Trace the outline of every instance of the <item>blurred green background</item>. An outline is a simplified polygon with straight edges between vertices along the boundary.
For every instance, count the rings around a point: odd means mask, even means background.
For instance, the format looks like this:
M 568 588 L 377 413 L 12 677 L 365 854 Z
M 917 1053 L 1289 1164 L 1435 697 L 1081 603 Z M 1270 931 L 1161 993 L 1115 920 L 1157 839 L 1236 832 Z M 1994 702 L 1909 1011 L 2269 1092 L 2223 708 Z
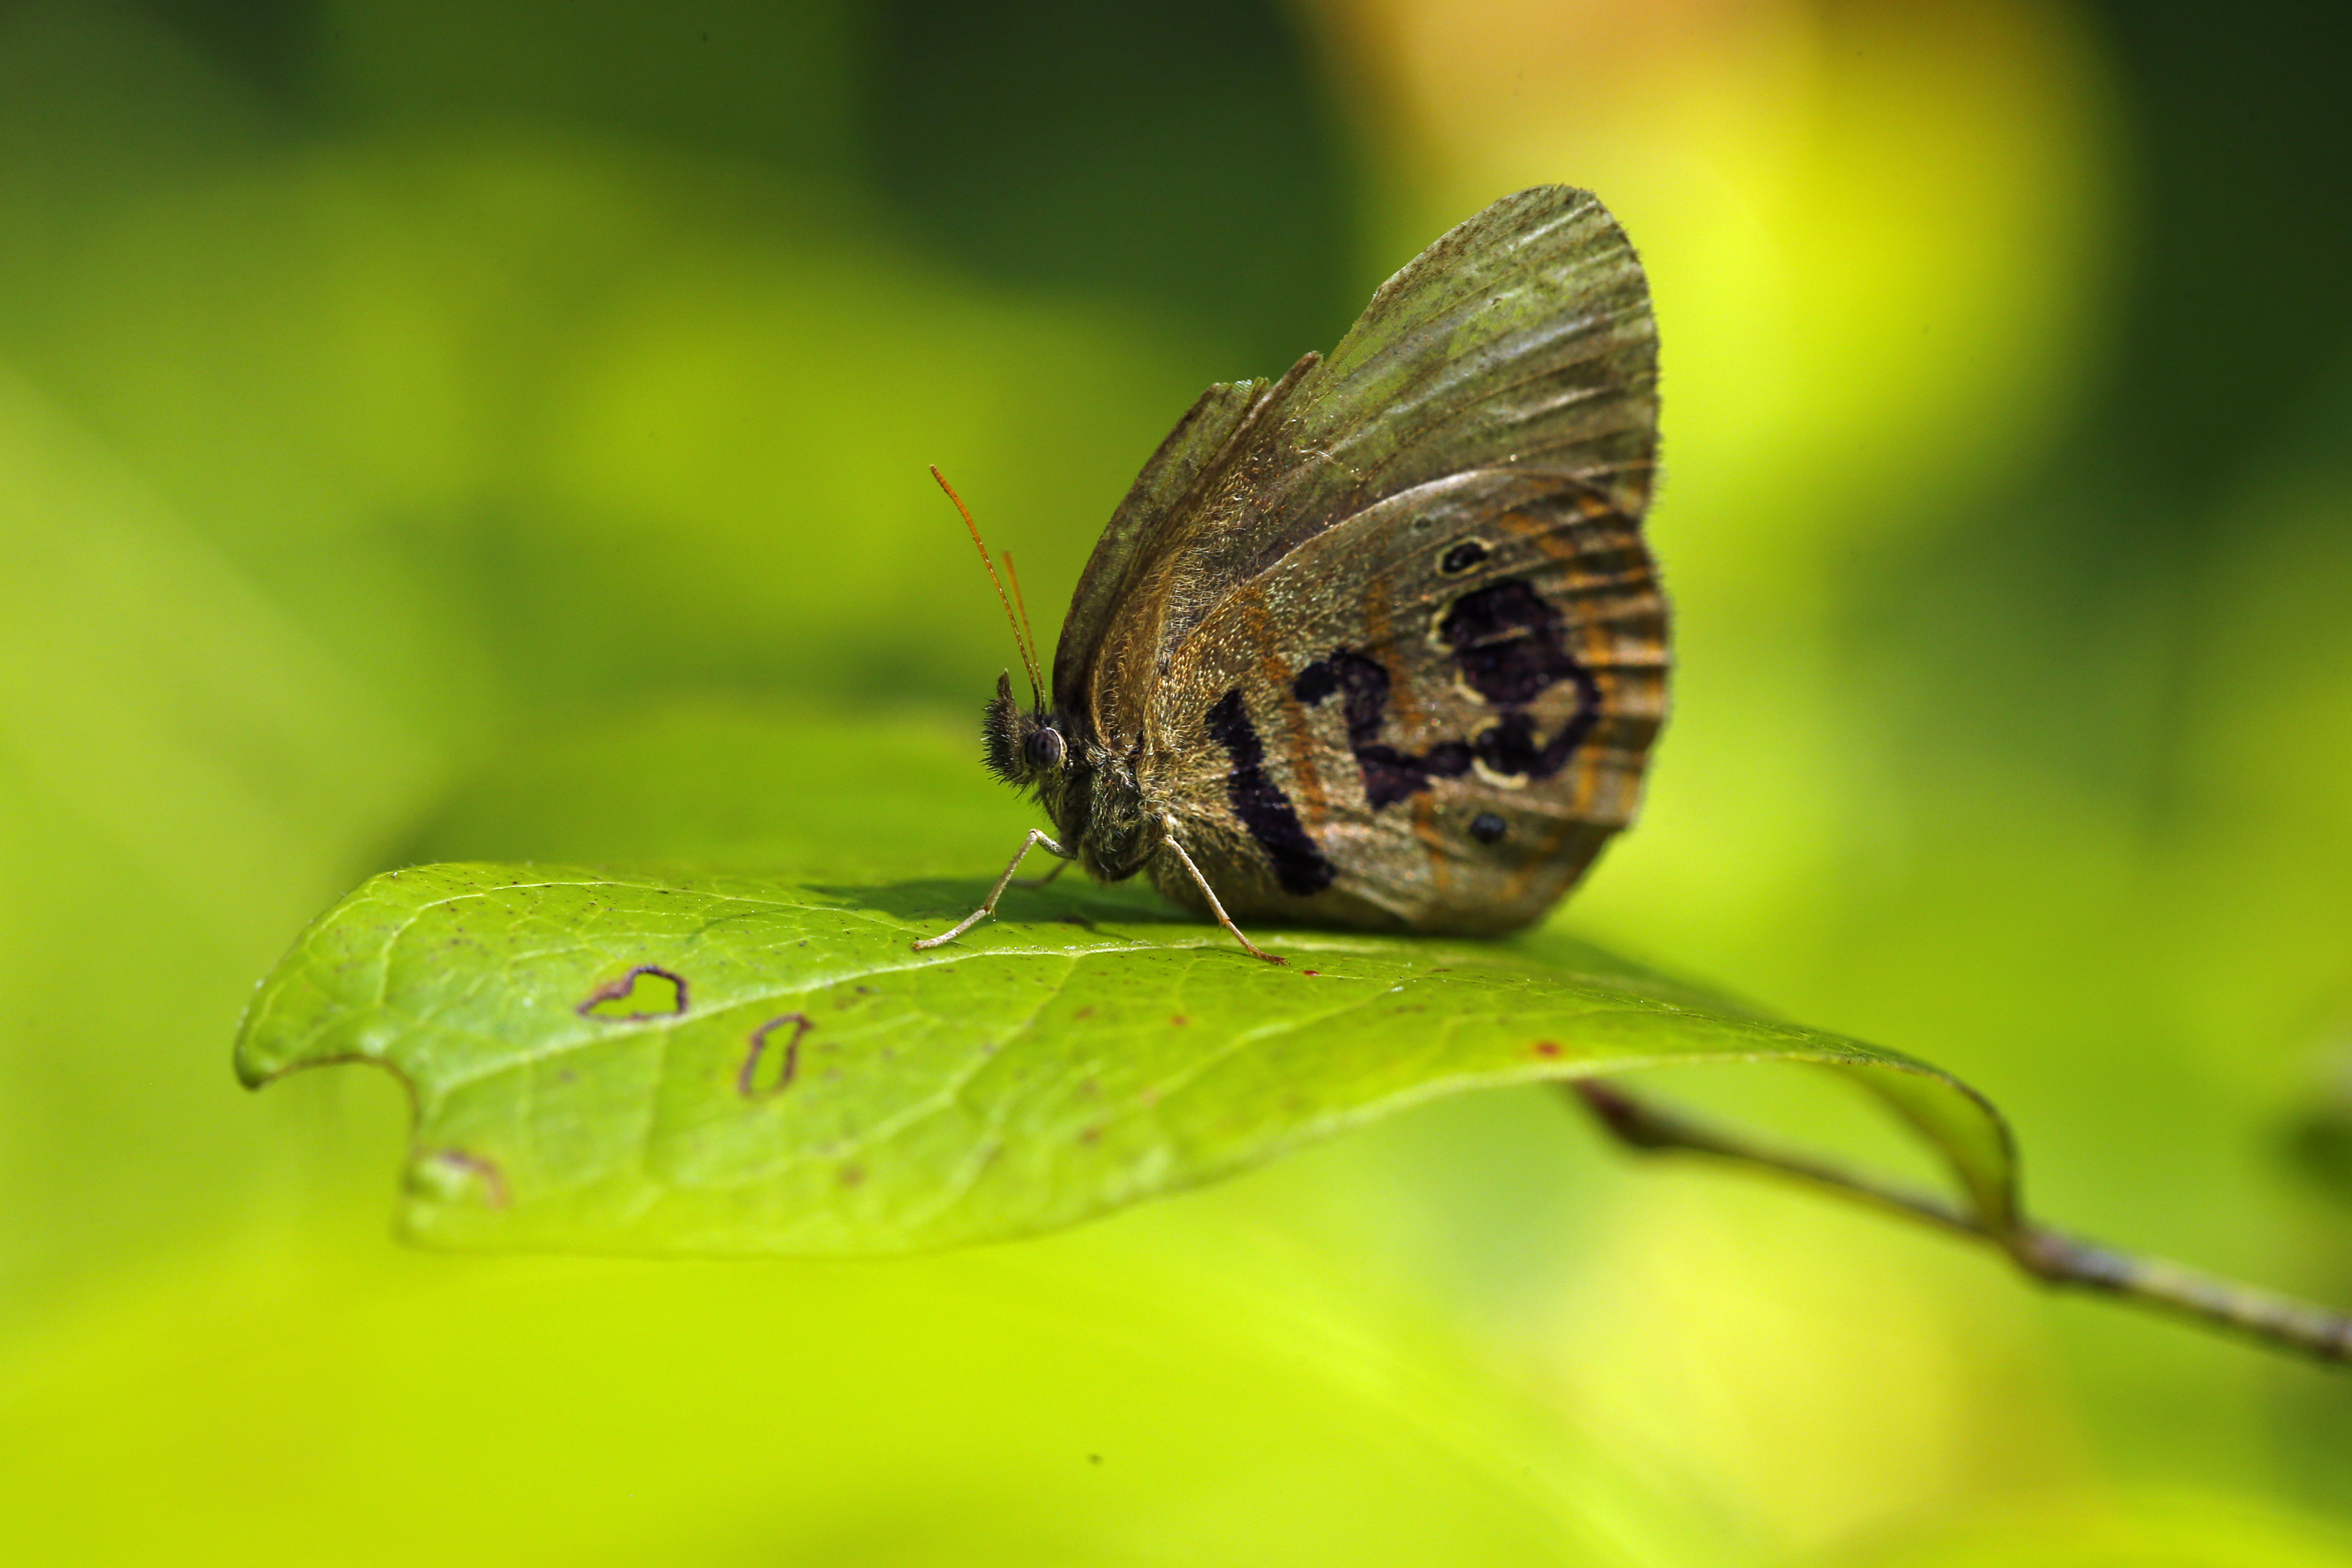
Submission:
M 1493 196 L 1544 180 L 1601 191 L 1651 263 L 1664 346 L 1667 478 L 1652 527 L 1680 609 L 1681 684 L 1647 816 L 1564 915 L 1591 937 L 1958 1069 L 2012 1113 L 2038 1211 L 2110 1239 L 2352 1303 L 2352 1218 L 2293 1156 L 2352 1043 L 2352 195 L 2351 18 L 2320 0 L 5 0 L 0 27 L 0 1553 L 13 1562 L 1056 1564 L 2161 1565 L 2352 1563 L 2352 1383 L 2104 1305 L 2037 1296 L 1990 1260 L 1804 1195 L 1709 1171 L 1627 1166 L 1538 1092 L 1444 1104 L 1244 1180 L 1042 1242 L 890 1264 L 710 1266 L 431 1257 L 385 1238 L 404 1110 L 378 1075 L 321 1072 L 247 1096 L 226 1068 L 241 999 L 307 919 L 373 869 L 420 857 L 593 852 L 606 812 L 614 854 L 792 839 L 795 715 L 887 717 L 888 748 L 967 748 L 1003 633 L 925 463 L 943 465 L 1052 614 L 1134 468 L 1201 387 L 1330 345 L 1379 277 Z

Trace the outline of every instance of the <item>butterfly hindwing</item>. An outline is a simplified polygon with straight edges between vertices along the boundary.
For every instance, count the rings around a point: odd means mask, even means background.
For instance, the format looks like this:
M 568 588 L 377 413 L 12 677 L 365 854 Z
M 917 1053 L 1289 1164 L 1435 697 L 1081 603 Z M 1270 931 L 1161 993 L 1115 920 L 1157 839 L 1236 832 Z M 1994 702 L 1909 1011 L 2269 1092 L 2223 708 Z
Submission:
M 1664 604 L 1635 523 L 1597 489 L 1566 475 L 1486 468 L 1441 479 L 1389 498 L 1309 541 L 1230 595 L 1188 639 L 1152 695 L 1139 766 L 1146 794 L 1166 804 L 1181 837 L 1234 913 L 1468 931 L 1513 930 L 1549 907 L 1633 813 L 1647 751 L 1664 716 L 1667 655 Z M 1184 881 L 1154 866 L 1164 891 L 1197 902 Z
M 1622 231 L 1591 194 L 1553 185 L 1508 196 L 1448 233 L 1388 281 L 1327 362 L 1308 355 L 1280 382 L 1212 389 L 1139 479 L 1090 563 L 1055 658 L 1055 706 L 1117 750 L 1138 735 L 1152 686 L 1225 595 L 1335 525 L 1403 490 L 1470 469 L 1529 468 L 1577 479 L 1622 516 L 1637 519 L 1647 499 L 1656 418 L 1654 325 L 1642 269 Z

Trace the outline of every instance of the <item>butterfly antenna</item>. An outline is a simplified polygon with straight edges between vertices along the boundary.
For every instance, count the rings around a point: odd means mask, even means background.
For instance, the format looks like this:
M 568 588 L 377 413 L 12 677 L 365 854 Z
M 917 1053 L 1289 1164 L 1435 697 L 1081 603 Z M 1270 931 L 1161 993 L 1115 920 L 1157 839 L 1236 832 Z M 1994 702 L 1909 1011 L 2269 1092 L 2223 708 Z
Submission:
M 930 474 L 961 515 L 1003 607 L 1033 691 L 1033 700 L 1042 702 L 1040 670 L 1029 644 L 1023 637 L 1021 623 L 1015 617 L 1013 608 L 970 510 L 935 464 L 929 467 Z
M 1037 685 L 1037 676 L 1041 672 L 1034 656 L 1034 651 L 1038 646 L 1026 610 L 1013 556 L 1008 549 L 1005 555 L 1004 567 L 1005 575 L 1010 583 L 1014 604 L 1019 613 L 1021 626 L 1031 653 L 1030 660 L 1033 686 Z

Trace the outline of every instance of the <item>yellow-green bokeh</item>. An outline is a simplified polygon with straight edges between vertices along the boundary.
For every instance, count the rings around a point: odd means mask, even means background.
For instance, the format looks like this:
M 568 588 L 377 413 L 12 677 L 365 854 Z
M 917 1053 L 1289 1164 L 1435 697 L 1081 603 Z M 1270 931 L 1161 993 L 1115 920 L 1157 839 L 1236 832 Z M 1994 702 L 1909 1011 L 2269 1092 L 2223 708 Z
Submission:
M 551 780 L 609 806 L 623 849 L 661 839 L 664 779 L 808 710 L 880 715 L 892 746 L 954 745 L 1010 650 L 927 462 L 955 478 L 1050 621 L 1127 478 L 1208 376 L 1263 374 L 1331 336 L 1381 273 L 1493 195 L 1545 179 L 1598 188 L 1652 266 L 1664 350 L 1667 481 L 1652 528 L 1680 612 L 1678 699 L 1646 819 L 1563 915 L 1589 934 L 1960 1070 L 2014 1114 L 2037 1209 L 2102 1235 L 2319 1295 L 2352 1296 L 2352 1217 L 2297 1184 L 2278 1139 L 2352 1015 L 2352 493 L 2340 319 L 2315 320 L 2268 429 L 2190 466 L 2139 405 L 2260 392 L 2139 370 L 2187 319 L 2144 305 L 2196 221 L 2151 98 L 2179 88 L 2158 23 L 2042 0 L 1352 0 L 1118 8 L 919 5 L 16 3 L 0 23 L 0 1509 L 13 1561 L 924 1563 L 2300 1564 L 2352 1561 L 2347 1385 L 2107 1307 L 2038 1298 L 1987 1258 L 1717 1173 L 1624 1168 L 1548 1099 L 1507 1095 L 1438 1108 L 1231 1185 L 1020 1247 L 854 1268 L 440 1258 L 383 1239 L 402 1113 L 389 1082 L 325 1074 L 244 1095 L 226 1062 L 241 997 L 308 917 L 373 868 L 412 854 L 526 845 Z M 708 809 L 737 843 L 795 843 L 782 776 Z M 940 805 L 914 843 L 1018 814 L 995 796 Z M 571 765 L 618 731 L 649 755 L 643 776 Z M 2282 80 L 2313 50 L 2268 6 Z M 2343 144 L 2311 140 L 2312 203 Z

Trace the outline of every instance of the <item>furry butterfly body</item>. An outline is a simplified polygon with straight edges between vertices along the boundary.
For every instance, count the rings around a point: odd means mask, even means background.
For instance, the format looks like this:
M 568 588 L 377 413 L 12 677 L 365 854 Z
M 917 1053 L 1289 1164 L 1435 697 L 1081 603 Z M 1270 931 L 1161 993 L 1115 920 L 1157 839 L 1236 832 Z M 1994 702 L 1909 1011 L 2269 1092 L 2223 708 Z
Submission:
M 1177 902 L 1220 918 L 1255 952 L 1232 916 L 1485 935 L 1538 919 L 1634 814 L 1647 752 L 1666 709 L 1667 610 L 1639 529 L 1654 475 L 1657 414 L 1654 326 L 1643 272 L 1622 232 L 1590 193 L 1543 186 L 1502 200 L 1442 237 L 1384 285 L 1329 359 L 1308 353 L 1280 380 L 1212 386 L 1152 457 L 1105 531 L 1076 593 L 1053 664 L 1050 695 L 1023 708 L 1003 678 L 983 721 L 989 767 L 1007 783 L 1034 790 L 1060 837 L 1034 832 L 1037 843 L 1108 881 L 1143 873 Z M 991 899 L 942 942 L 992 910 Z

